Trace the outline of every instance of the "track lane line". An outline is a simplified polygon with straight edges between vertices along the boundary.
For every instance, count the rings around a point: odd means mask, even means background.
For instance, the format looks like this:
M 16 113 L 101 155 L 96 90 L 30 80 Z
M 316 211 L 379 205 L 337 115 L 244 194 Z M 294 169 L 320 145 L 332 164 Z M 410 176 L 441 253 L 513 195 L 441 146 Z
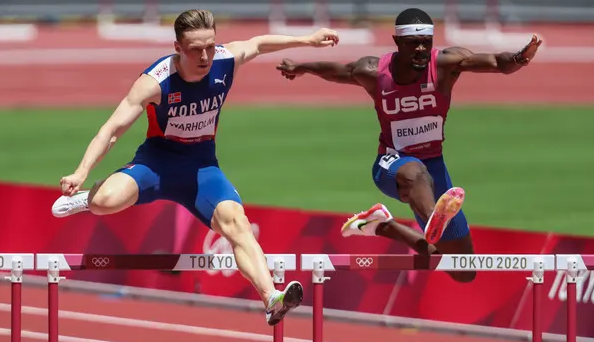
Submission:
M 108 316 L 70 311 L 59 310 L 59 317 L 63 319 L 70 319 L 74 320 L 107 324 L 129 327 L 187 333 L 196 335 L 248 340 L 266 342 L 273 341 L 272 335 L 266 335 L 262 334 L 231 330 L 167 323 L 129 318 Z M 22 306 L 22 314 L 27 314 L 41 316 L 47 316 L 47 308 L 34 307 L 30 306 Z M 310 342 L 310 340 L 289 337 L 285 337 L 283 341 L 292 342 Z M 0 303 L 0 311 L 10 312 L 11 308 L 11 304 Z

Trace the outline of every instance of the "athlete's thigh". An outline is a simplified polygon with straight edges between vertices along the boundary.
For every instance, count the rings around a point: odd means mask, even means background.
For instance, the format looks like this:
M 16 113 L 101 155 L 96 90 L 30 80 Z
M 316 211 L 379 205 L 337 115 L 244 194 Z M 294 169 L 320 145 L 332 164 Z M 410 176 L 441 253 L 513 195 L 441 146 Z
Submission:
M 138 148 L 134 157 L 130 163 L 115 171 L 114 176 L 121 177 L 127 176 L 133 180 L 137 187 L 137 199 L 133 204 L 137 205 L 142 204 L 149 203 L 162 197 L 160 184 L 161 180 L 161 176 L 167 169 L 171 163 L 166 153 L 152 146 L 148 142 L 144 142 Z
M 126 174 L 119 172 L 115 172 L 102 181 L 96 182 L 90 191 L 89 196 L 89 204 L 92 212 L 96 214 L 112 214 L 125 209 L 133 205 L 138 200 L 139 189 L 133 178 Z
M 435 200 L 437 201 L 447 190 L 453 187 L 453 184 L 446 166 L 443 157 L 437 157 L 423 161 L 426 167 L 428 172 L 433 179 Z M 463 210 L 460 210 L 456 216 L 450 221 L 444 232 L 440 241 L 447 241 L 460 239 L 469 235 L 469 228 L 467 220 Z M 424 228 L 426 223 L 421 220 L 418 215 L 414 214 L 419 225 Z
M 422 161 L 417 158 L 408 156 L 401 156 L 393 154 L 379 154 L 375 160 L 372 169 L 372 177 L 377 188 L 386 195 L 399 201 L 402 201 L 399 194 L 396 178 L 399 169 L 404 165 L 408 163 L 415 162 L 422 163 Z
M 218 166 L 206 166 L 198 169 L 196 176 L 197 182 L 197 193 L 194 200 L 194 207 L 198 217 L 202 220 L 204 224 L 211 228 L 211 223 L 215 210 L 219 203 L 226 201 L 232 201 L 241 205 L 242 201 L 236 189 Z
M 136 188 L 136 200 L 131 203 L 134 205 L 138 205 L 152 202 L 160 198 L 160 168 L 157 161 L 150 163 L 135 163 L 133 160 L 131 163 L 115 171 L 110 177 L 116 179 L 126 179 L 130 183 L 134 184 Z

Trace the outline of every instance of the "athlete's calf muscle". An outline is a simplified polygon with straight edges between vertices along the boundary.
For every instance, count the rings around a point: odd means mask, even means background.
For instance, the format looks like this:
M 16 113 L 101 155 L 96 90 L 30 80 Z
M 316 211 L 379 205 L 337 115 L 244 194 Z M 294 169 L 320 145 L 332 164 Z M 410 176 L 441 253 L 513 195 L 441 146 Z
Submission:
M 131 176 L 118 172 L 113 174 L 106 179 L 95 184 L 89 194 L 89 208 L 92 213 L 96 215 L 106 215 L 116 213 L 125 209 L 133 205 L 137 202 L 139 191 L 138 186 Z
M 219 203 L 215 209 L 212 220 L 212 228 L 227 239 L 231 245 L 237 262 L 238 268 L 244 277 L 248 279 L 255 287 L 259 293 L 265 305 L 268 305 L 269 296 L 274 292 L 274 287 L 263 251 L 253 235 L 249 221 L 245 215 L 243 207 L 238 202 L 227 200 Z

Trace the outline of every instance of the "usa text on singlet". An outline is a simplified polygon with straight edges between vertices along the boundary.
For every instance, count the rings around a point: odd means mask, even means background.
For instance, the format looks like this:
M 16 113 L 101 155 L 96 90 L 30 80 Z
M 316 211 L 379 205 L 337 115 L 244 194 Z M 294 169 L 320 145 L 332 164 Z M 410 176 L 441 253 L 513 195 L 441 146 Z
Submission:
M 378 154 L 397 154 L 401 153 L 423 159 L 440 156 L 444 139 L 444 126 L 450 105 L 450 98 L 437 91 L 437 56 L 440 51 L 434 48 L 431 52 L 431 61 L 417 82 L 405 85 L 399 85 L 394 82 L 390 72 L 394 52 L 386 54 L 380 57 L 378 69 L 377 91 L 375 99 L 375 106 L 381 129 L 379 141 Z

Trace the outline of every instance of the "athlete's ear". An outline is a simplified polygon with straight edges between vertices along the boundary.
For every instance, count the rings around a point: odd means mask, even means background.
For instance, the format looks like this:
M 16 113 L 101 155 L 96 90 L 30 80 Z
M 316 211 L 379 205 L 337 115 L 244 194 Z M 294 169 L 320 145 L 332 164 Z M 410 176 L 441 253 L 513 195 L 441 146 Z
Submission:
M 398 46 L 398 37 L 396 35 L 392 35 L 393 40 L 396 45 Z
M 174 41 L 174 47 L 175 51 L 179 54 L 181 53 L 181 45 L 178 41 Z

